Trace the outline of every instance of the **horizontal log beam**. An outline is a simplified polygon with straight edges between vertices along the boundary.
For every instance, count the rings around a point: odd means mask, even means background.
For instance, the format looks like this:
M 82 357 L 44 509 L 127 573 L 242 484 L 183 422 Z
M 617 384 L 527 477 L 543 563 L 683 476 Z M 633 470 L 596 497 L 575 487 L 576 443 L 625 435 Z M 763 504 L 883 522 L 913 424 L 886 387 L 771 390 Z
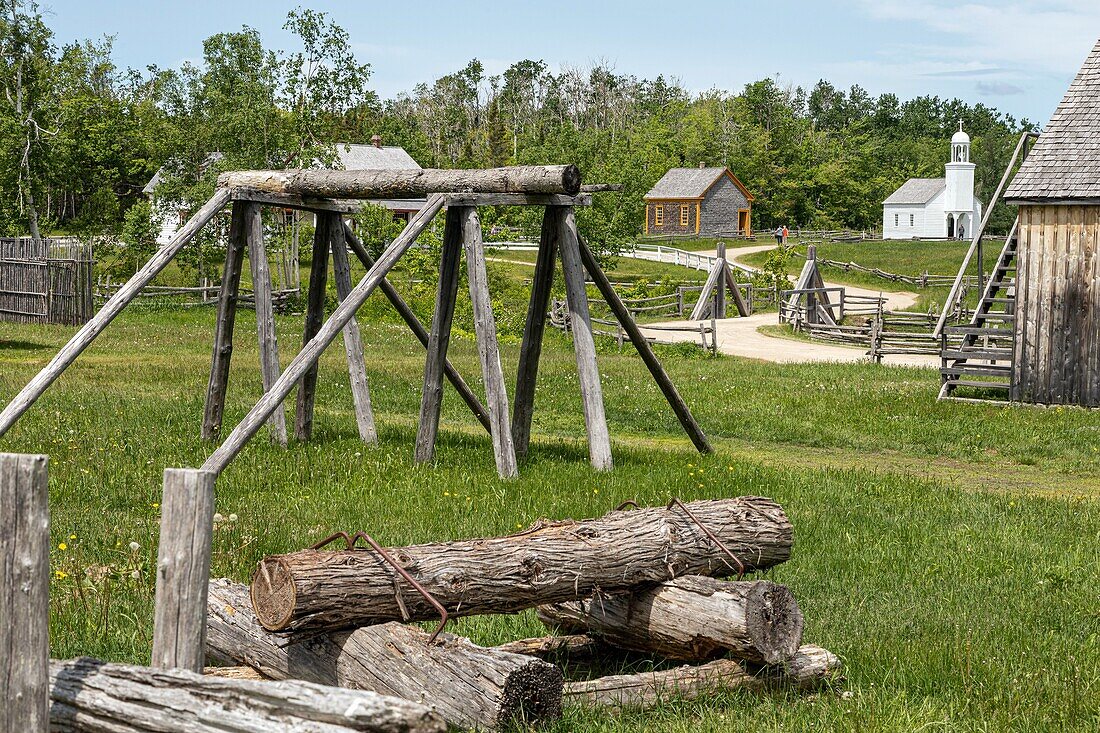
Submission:
M 222 173 L 217 180 L 219 188 L 248 188 L 277 194 L 295 194 L 305 197 L 348 199 L 392 198 L 416 198 L 443 192 L 552 194 L 576 195 L 580 191 L 581 174 L 575 165 L 554 165 L 550 166 L 519 166 L 491 169 L 386 169 L 364 170 L 321 170 L 315 169 L 238 171 Z
M 613 512 L 599 519 L 544 522 L 511 536 L 392 548 L 388 552 L 453 615 L 509 613 L 544 604 L 585 598 L 597 590 L 612 592 L 685 575 L 733 575 L 741 569 L 693 519 L 692 515 L 750 571 L 770 567 L 788 559 L 794 538 L 791 525 L 780 505 L 764 497 L 741 498 L 691 502 L 684 507 L 662 507 Z M 254 574 L 251 589 L 253 605 L 262 624 L 270 630 L 321 629 L 356 627 L 393 620 L 425 620 L 438 618 L 438 612 L 372 550 L 327 551 L 307 550 L 264 558 Z M 393 598 L 396 587 L 402 600 Z
M 316 733 L 442 733 L 448 729 L 444 720 L 422 704 L 365 691 L 348 690 L 297 681 L 271 682 L 213 677 L 181 670 L 162 670 L 83 659 L 50 662 L 50 730 L 56 733 L 254 733 L 258 731 L 312 731 Z
M 583 193 L 576 195 L 508 193 L 450 193 L 442 195 L 446 206 L 577 206 L 586 207 L 592 205 L 592 195 Z M 362 209 L 364 199 L 347 199 L 308 197 L 295 194 L 278 193 L 237 186 L 229 191 L 232 201 L 246 201 L 305 211 L 327 211 L 348 214 L 358 213 Z M 415 199 L 409 201 L 410 205 L 422 205 L 423 201 Z
M 300 636 L 270 633 L 261 627 L 251 608 L 247 587 L 225 580 L 213 580 L 209 585 L 207 650 L 209 659 L 236 664 L 245 664 L 274 679 L 294 678 L 327 685 L 369 690 L 425 703 L 452 725 L 467 728 L 498 728 L 520 723 L 531 726 L 559 718 L 563 682 L 560 668 L 532 656 L 480 647 L 463 638 L 445 634 L 439 643 L 431 643 L 429 635 L 417 628 L 392 622 L 348 631 Z

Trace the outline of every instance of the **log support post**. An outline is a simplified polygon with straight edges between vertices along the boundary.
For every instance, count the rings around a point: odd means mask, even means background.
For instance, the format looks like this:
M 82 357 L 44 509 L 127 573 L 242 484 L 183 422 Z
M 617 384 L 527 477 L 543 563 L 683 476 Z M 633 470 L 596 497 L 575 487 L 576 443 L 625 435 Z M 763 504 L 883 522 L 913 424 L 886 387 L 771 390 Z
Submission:
M 215 473 L 193 469 L 165 469 L 164 476 L 161 522 L 157 564 L 152 661 L 151 666 L 164 669 L 177 668 L 199 673 L 203 670 L 206 629 L 207 588 L 210 564 L 214 505 Z
M 387 278 L 383 279 L 378 286 L 423 346 L 427 348 L 431 335 Z M 474 414 L 487 432 L 491 429 L 487 410 L 449 360 L 443 360 L 444 374 Z M 374 264 L 374 260 L 346 223 L 344 224 L 345 236 L 349 247 L 365 268 L 370 269 Z
M 613 466 L 612 456 L 589 310 L 585 281 L 585 265 L 582 260 L 573 207 L 553 207 L 552 212 L 557 219 L 555 230 L 558 234 L 557 243 L 560 250 L 575 351 L 588 437 L 591 464 L 598 470 L 610 470 Z
M 512 424 L 513 442 L 517 455 L 526 455 L 529 444 L 539 361 L 553 281 L 557 241 L 560 237 L 556 229 L 560 221 L 551 208 L 547 208 L 544 213 L 539 247 L 519 359 Z
M 49 566 L 48 459 L 43 455 L 0 454 L 0 616 L 0 731 L 25 731 L 29 733 L 44 733 L 48 730 L 49 690 L 48 670 L 49 658 L 48 631 L 49 607 Z
M 343 334 L 356 420 L 360 439 L 365 443 L 377 443 L 378 437 L 372 410 L 361 335 L 357 320 L 353 317 L 343 329 Z M 337 296 L 341 303 L 350 295 L 352 287 L 351 276 L 344 225 L 341 217 L 337 217 L 330 230 L 330 245 Z
M 279 356 L 272 293 L 272 280 L 263 238 L 261 208 L 257 203 L 238 203 L 245 208 L 245 225 L 249 260 L 253 285 L 263 391 L 268 390 L 278 377 L 280 370 Z M 281 408 L 274 411 L 268 421 L 272 441 L 286 447 L 288 440 L 285 413 Z
M 519 475 L 510 422 L 510 413 L 488 284 L 486 263 L 479 217 L 475 207 L 462 207 L 459 212 L 462 229 L 462 239 L 467 262 L 468 278 L 477 344 L 490 416 L 491 436 L 496 466 L 499 477 L 509 479 Z
M 337 214 L 317 211 L 316 216 L 316 225 L 307 298 L 307 306 L 303 334 L 303 346 L 309 343 L 320 329 L 324 321 L 324 307 L 327 287 L 328 259 L 332 227 L 340 222 Z M 295 438 L 301 441 L 308 441 L 312 435 L 313 419 L 319 363 L 315 360 L 306 370 L 299 384 L 296 407 Z
M 446 361 L 459 281 L 459 269 L 462 241 L 462 228 L 459 208 L 451 207 L 446 213 L 439 279 L 434 312 L 427 348 L 420 414 L 415 449 L 415 461 L 420 462 L 430 462 L 434 456 L 442 399 L 442 384 L 443 366 Z
M 233 345 L 233 334 L 239 295 L 239 288 L 246 238 L 246 220 L 248 205 L 243 202 L 235 202 L 232 209 L 232 215 L 222 282 L 220 289 L 210 376 L 208 385 L 202 430 L 202 439 L 211 441 L 218 436 L 221 430 Z
M 726 296 L 727 286 L 727 282 L 726 275 L 728 271 L 728 267 L 726 261 L 726 250 L 724 242 L 717 242 L 717 257 L 716 266 L 721 268 L 715 290 L 715 295 L 714 318 L 719 319 L 726 319 L 726 314 L 727 300 Z
M 580 254 L 584 265 L 593 279 L 596 286 L 619 322 L 626 331 L 635 347 L 679 420 L 698 451 L 704 454 L 714 452 L 706 436 L 647 341 L 586 244 L 582 241 L 580 245 Z

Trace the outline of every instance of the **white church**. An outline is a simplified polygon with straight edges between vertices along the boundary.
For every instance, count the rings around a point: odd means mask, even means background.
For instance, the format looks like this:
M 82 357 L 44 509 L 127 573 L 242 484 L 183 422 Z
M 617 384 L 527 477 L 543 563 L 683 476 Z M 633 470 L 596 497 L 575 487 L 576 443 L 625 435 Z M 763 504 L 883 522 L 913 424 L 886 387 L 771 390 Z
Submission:
M 982 202 L 974 196 L 975 164 L 970 162 L 970 137 L 963 131 L 960 121 L 960 130 L 953 135 L 951 142 L 951 160 L 945 166 L 945 177 L 932 179 L 920 178 L 909 179 L 883 202 L 883 239 L 968 239 L 982 215 Z

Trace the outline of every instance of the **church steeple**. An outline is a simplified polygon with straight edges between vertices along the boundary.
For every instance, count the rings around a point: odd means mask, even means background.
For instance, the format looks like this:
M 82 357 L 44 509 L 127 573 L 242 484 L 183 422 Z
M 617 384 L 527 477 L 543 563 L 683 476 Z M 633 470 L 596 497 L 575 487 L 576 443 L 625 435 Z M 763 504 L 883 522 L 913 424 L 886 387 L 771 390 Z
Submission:
M 951 142 L 952 151 L 951 158 L 952 163 L 969 163 L 970 136 L 963 131 L 962 122 L 963 121 L 959 120 L 959 129 L 953 136 Z

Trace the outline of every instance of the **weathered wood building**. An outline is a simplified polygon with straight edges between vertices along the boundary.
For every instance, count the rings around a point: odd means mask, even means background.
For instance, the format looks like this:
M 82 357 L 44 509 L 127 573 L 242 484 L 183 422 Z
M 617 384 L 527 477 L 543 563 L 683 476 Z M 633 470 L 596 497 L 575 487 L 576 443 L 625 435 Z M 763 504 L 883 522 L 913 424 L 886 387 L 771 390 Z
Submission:
M 80 325 L 86 322 L 94 312 L 92 277 L 93 264 L 91 244 L 68 238 L 60 239 L 0 238 L 0 321 L 49 324 Z
M 1100 406 L 1100 42 L 1097 42 L 1041 136 L 1004 194 L 1008 202 L 1019 206 L 1017 245 L 1013 367 L 1010 387 L 1011 399 L 1025 402 Z
M 645 196 L 646 208 L 645 234 L 652 236 L 747 236 L 751 234 L 751 208 L 754 197 L 727 167 L 701 167 L 670 169 Z

